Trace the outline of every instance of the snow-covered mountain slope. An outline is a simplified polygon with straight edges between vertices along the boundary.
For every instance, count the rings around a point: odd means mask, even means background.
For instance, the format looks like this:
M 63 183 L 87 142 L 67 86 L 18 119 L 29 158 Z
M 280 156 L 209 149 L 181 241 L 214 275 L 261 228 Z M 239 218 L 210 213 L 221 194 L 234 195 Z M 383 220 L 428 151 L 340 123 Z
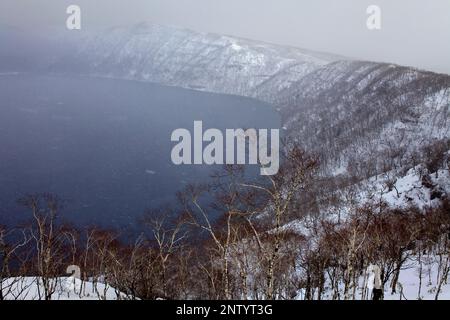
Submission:
M 272 103 L 278 93 L 311 72 L 331 62 L 342 58 L 336 56 L 288 47 L 278 46 L 260 42 L 213 34 L 195 32 L 190 30 L 149 24 L 141 24 L 130 28 L 114 28 L 100 34 L 88 36 L 82 41 L 74 43 L 73 54 L 68 55 L 52 66 L 55 71 L 62 70 L 93 75 L 154 82 L 163 84 L 213 92 L 255 97 Z
M 427 255 L 419 260 L 418 256 L 413 255 L 407 258 L 405 263 L 399 275 L 398 283 L 395 294 L 390 288 L 384 288 L 384 300 L 450 300 L 450 284 L 444 283 L 438 292 L 440 272 L 438 261 L 439 257 L 431 255 Z M 358 278 L 358 285 L 355 291 L 355 300 L 371 300 L 371 292 L 370 285 L 367 278 L 363 275 Z M 334 292 L 331 289 L 330 279 L 326 278 L 325 292 L 321 299 L 326 300 L 332 300 Z M 295 299 L 301 300 L 305 299 L 305 294 L 304 290 L 299 290 Z M 339 283 L 340 290 L 340 296 L 344 297 L 344 283 Z
M 312 247 L 318 251 L 326 250 L 316 246 L 321 233 L 317 233 L 318 226 L 330 224 L 338 226 L 338 229 L 346 226 L 349 220 L 354 219 L 355 207 L 370 208 L 375 211 L 375 216 L 379 216 L 383 212 L 389 212 L 394 215 L 404 212 L 411 214 L 416 209 L 429 215 L 432 210 L 441 210 L 442 200 L 447 199 L 450 192 L 450 173 L 448 169 L 431 173 L 420 165 L 402 174 L 392 172 L 371 178 L 348 188 L 339 190 L 338 195 L 342 201 L 338 206 L 325 205 L 322 209 L 320 222 L 308 216 L 290 222 L 283 227 L 283 231 L 292 232 L 304 238 L 309 239 Z M 392 290 L 392 282 L 395 277 L 391 274 L 385 279 L 384 300 L 426 300 L 439 299 L 448 300 L 450 296 L 450 285 L 443 274 L 448 266 L 445 262 L 448 256 L 448 251 L 437 246 L 427 251 L 420 250 L 421 242 L 425 240 L 419 237 L 411 246 L 412 250 L 404 253 L 404 262 L 400 270 L 395 294 Z M 355 289 L 355 300 L 361 300 L 370 299 L 370 283 L 365 270 L 361 270 Z M 338 290 L 333 290 L 333 284 L 327 271 L 324 276 L 324 294 L 321 299 L 336 299 L 336 292 L 339 292 L 338 299 L 344 298 L 345 285 L 342 280 L 337 284 Z M 305 290 L 301 289 L 297 295 L 296 299 L 305 299 Z M 304 271 L 299 269 L 300 278 L 305 277 Z M 448 236 L 448 232 L 442 235 L 444 241 Z M 392 230 L 386 228 L 386 232 L 392 234 Z M 375 263 L 373 259 L 367 263 Z M 427 242 L 436 245 L 432 241 Z M 425 231 L 421 231 L 422 236 Z
M 437 207 L 442 199 L 446 197 L 450 194 L 450 172 L 447 170 L 440 170 L 431 174 L 423 174 L 427 171 L 420 166 L 409 170 L 404 177 L 395 177 L 390 186 L 387 180 L 393 178 L 385 177 L 378 177 L 370 179 L 365 183 L 366 190 L 360 196 L 361 202 L 368 199 L 373 203 L 380 203 L 380 200 L 387 204 L 390 208 L 403 209 L 410 207 L 416 207 L 423 210 L 432 207 Z
M 333 223 L 340 223 L 348 219 L 348 216 L 358 207 L 369 206 L 373 208 L 379 208 L 382 203 L 385 209 L 396 210 L 406 210 L 412 208 L 416 208 L 423 212 L 430 209 L 439 207 L 444 199 L 448 199 L 450 194 L 450 174 L 449 170 L 441 169 L 431 174 L 423 165 L 419 165 L 402 174 L 395 170 L 375 176 L 357 183 L 335 190 L 332 195 L 326 194 L 327 197 L 335 199 L 333 203 L 325 201 L 316 204 L 316 207 L 310 212 L 312 217 L 319 216 Z M 313 225 L 310 225 L 309 216 L 299 218 L 293 220 L 283 226 L 283 230 L 294 232 L 298 234 L 310 236 Z
M 404 165 L 416 157 L 419 150 L 438 141 L 444 141 L 450 138 L 450 76 L 437 74 L 389 64 L 358 61 L 339 61 L 327 65 L 307 75 L 280 94 L 280 98 L 276 103 L 283 117 L 286 128 L 290 136 L 297 140 L 307 149 L 322 155 L 325 160 L 330 160 L 332 169 L 340 168 L 341 174 L 353 166 L 353 170 L 359 173 L 364 168 L 371 172 L 363 173 L 368 177 L 390 169 Z

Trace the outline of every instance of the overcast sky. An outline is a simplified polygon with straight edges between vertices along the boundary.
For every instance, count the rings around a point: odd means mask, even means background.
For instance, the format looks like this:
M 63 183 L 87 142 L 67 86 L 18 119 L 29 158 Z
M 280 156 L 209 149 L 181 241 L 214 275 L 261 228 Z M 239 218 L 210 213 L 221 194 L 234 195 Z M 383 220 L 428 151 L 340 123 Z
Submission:
M 334 53 L 361 59 L 392 62 L 450 74 L 450 0 L 202 0 L 11 0 L 0 0 L 0 24 L 4 24 L 36 29 L 47 26 L 65 27 L 66 7 L 71 4 L 78 4 L 82 10 L 82 28 L 86 30 L 121 25 L 127 25 L 147 21 L 190 28 L 195 30 L 225 34 Z M 369 31 L 366 26 L 367 15 L 366 10 L 369 5 L 379 5 L 382 10 L 382 29 L 378 31 Z

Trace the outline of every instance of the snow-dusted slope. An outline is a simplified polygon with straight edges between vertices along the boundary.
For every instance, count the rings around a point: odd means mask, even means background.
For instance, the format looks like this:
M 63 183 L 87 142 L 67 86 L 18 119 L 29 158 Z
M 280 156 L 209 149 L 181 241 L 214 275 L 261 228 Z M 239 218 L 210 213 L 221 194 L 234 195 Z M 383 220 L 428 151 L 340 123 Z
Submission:
M 437 291 L 439 280 L 439 266 L 438 261 L 439 257 L 431 255 L 422 257 L 422 263 L 420 264 L 417 256 L 413 255 L 406 260 L 405 264 L 400 273 L 396 293 L 392 293 L 391 288 L 385 288 L 384 293 L 384 300 L 435 300 L 437 294 L 439 300 L 450 300 L 450 284 L 444 283 L 438 294 Z M 371 300 L 370 286 L 364 276 L 358 278 L 358 286 L 355 291 L 355 300 Z M 322 298 L 324 300 L 333 300 L 333 293 L 329 288 L 329 279 L 326 279 L 327 283 L 325 287 L 325 292 Z M 305 295 L 304 290 L 299 290 L 295 299 L 303 300 Z M 340 283 L 341 297 L 343 293 L 344 284 Z
M 124 294 L 110 286 L 102 283 L 98 283 L 83 281 L 70 277 L 62 277 L 58 278 L 50 279 L 51 300 L 125 300 L 129 298 Z M 18 278 L 12 278 L 4 279 L 0 283 L 3 296 L 5 300 L 45 300 L 45 290 L 41 279 L 37 277 L 22 277 Z
M 63 70 L 100 76 L 149 81 L 169 85 L 208 91 L 254 97 L 271 102 L 279 92 L 318 68 L 338 59 L 338 57 L 294 48 L 272 45 L 266 43 L 213 34 L 195 32 L 190 30 L 149 24 L 142 24 L 129 28 L 114 28 L 97 35 L 87 36 L 82 42 L 77 42 L 72 54 L 63 58 L 52 67 L 55 71 Z
M 307 75 L 280 94 L 276 103 L 283 117 L 286 129 L 292 137 L 296 139 L 307 149 L 322 154 L 325 160 L 330 160 L 332 168 L 340 168 L 342 174 L 352 165 L 355 172 L 365 169 L 372 170 L 367 176 L 375 175 L 394 166 L 402 166 L 415 157 L 420 149 L 438 141 L 450 139 L 450 76 L 437 74 L 389 64 L 358 61 L 339 61 L 327 65 Z

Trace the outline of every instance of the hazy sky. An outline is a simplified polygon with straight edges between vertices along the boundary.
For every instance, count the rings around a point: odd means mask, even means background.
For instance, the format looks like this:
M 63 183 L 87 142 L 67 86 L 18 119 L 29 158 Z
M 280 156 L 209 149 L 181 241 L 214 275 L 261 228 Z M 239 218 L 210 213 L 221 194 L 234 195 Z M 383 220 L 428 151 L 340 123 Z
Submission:
M 0 24 L 5 24 L 36 29 L 46 26 L 53 26 L 65 28 L 66 7 L 71 4 L 78 4 L 82 10 L 82 29 L 89 29 L 132 24 L 147 21 L 190 28 L 195 30 L 220 33 L 334 53 L 357 58 L 369 60 L 394 62 L 450 74 L 450 0 L 203 0 L 0 0 Z M 369 31 L 366 26 L 367 15 L 366 10 L 369 5 L 379 5 L 382 10 L 382 29 L 378 31 Z

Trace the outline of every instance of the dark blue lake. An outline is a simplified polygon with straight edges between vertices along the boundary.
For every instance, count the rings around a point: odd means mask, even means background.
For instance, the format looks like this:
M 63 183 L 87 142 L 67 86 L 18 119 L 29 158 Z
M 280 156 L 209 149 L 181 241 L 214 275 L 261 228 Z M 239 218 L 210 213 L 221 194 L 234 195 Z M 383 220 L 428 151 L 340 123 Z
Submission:
M 193 182 L 206 182 L 212 171 L 220 168 L 207 166 L 174 166 L 169 155 L 174 144 L 170 140 L 172 131 L 178 128 L 185 128 L 192 131 L 194 120 L 202 120 L 205 128 L 280 128 L 280 119 L 272 107 L 259 101 L 240 97 L 206 93 L 139 82 L 81 77 L 47 76 L 24 74 L 0 75 L 0 224 L 14 224 L 27 217 L 24 209 L 17 205 L 17 199 L 28 193 L 51 192 L 65 200 L 64 218 L 79 225 L 94 223 L 107 226 L 124 226 L 135 223 L 146 209 L 174 201 L 176 192 Z M 259 174 L 255 167 L 254 174 Z

